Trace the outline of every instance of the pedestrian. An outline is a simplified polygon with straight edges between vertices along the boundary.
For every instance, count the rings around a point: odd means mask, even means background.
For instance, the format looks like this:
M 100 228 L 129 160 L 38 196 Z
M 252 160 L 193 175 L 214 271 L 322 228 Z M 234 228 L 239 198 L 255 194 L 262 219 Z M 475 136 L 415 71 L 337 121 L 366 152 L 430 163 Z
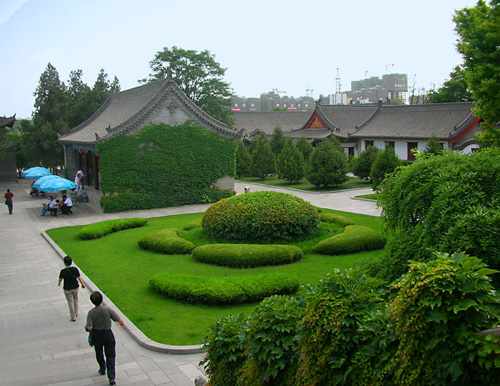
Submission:
M 91 336 L 91 340 L 95 350 L 96 355 L 96 359 L 99 365 L 99 374 L 104 375 L 107 373 L 110 385 L 115 385 L 115 373 L 116 343 L 114 335 L 111 329 L 111 320 L 118 322 L 121 326 L 125 325 L 123 321 L 116 312 L 107 306 L 103 305 L 103 297 L 100 292 L 96 291 L 91 294 L 90 299 L 95 307 L 88 312 L 87 319 L 86 330 L 90 332 Z
M 5 198 L 5 205 L 7 205 L 10 216 L 11 215 L 13 211 L 13 200 L 14 194 L 9 190 L 11 189 L 7 189 L 7 191 L 4 196 Z
M 78 315 L 78 287 L 79 289 L 78 281 L 80 281 L 82 288 L 85 288 L 85 285 L 80 275 L 79 271 L 76 267 L 72 266 L 72 260 L 70 256 L 65 256 L 63 259 L 65 266 L 65 268 L 60 271 L 58 282 L 58 286 L 60 286 L 62 281 L 64 280 L 63 288 L 65 296 L 67 300 L 70 314 L 70 320 L 75 322 Z

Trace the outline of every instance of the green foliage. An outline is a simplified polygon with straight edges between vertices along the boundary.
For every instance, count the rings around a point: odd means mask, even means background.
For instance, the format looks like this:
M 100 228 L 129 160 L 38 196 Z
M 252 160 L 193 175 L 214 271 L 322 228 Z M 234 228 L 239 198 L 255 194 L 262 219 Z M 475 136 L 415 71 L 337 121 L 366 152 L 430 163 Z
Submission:
M 317 187 L 326 187 L 339 185 L 348 180 L 347 179 L 348 166 L 347 157 L 346 158 L 339 141 L 333 136 L 327 140 L 323 140 L 314 150 L 312 154 L 307 177 L 308 181 Z
M 378 310 L 382 301 L 380 283 L 363 275 L 355 270 L 341 271 L 336 269 L 317 285 L 310 290 L 304 315 L 299 323 L 300 341 L 298 349 L 300 353 L 300 359 L 294 379 L 296 385 L 315 385 L 360 384 L 353 381 L 351 372 L 356 368 L 358 349 L 367 342 L 373 336 L 364 332 L 364 322 L 370 315 Z
M 279 245 L 275 244 L 271 245 L 247 244 L 210 244 L 196 247 L 192 252 L 193 258 L 200 262 L 237 268 L 245 268 L 262 266 L 288 264 L 301 260 L 303 257 L 303 253 L 301 249 L 297 247 L 288 245 Z
M 193 124 L 187 123 L 174 127 L 163 124 L 152 124 L 142 129 L 138 134 L 130 136 L 123 135 L 97 144 L 100 155 L 101 186 L 103 193 L 101 204 L 105 213 L 132 209 L 144 209 L 210 202 L 214 202 L 233 194 L 232 192 L 215 190 L 210 187 L 217 179 L 226 175 L 234 177 L 235 167 L 235 144 L 233 140 L 222 137 Z
M 82 240 L 87 240 L 96 239 L 104 236 L 111 233 L 116 232 L 127 229 L 135 228 L 145 226 L 148 221 L 142 218 L 129 218 L 123 219 L 110 220 L 94 223 L 83 227 L 79 234 L 79 238 Z
M 315 234 L 318 228 L 320 220 L 317 210 L 308 202 L 292 195 L 269 191 L 262 191 L 243 194 L 219 201 L 208 208 L 203 217 L 202 225 L 206 233 L 213 238 L 220 240 L 276 240 L 306 236 Z
M 252 151 L 252 159 L 250 169 L 252 176 L 259 177 L 262 181 L 270 174 L 274 173 L 274 167 L 275 159 L 269 141 L 268 141 L 265 133 L 262 131 L 255 141 L 255 144 Z
M 430 90 L 427 97 L 426 103 L 439 103 L 472 101 L 473 97 L 467 85 L 464 69 L 460 66 L 456 66 L 450 74 L 450 79 L 446 80 L 438 90 Z
M 178 230 L 174 229 L 163 229 L 151 233 L 142 237 L 137 241 L 140 248 L 166 254 L 190 254 L 194 247 L 193 243 L 178 236 Z
M 222 80 L 226 70 L 215 60 L 215 56 L 207 50 L 199 51 L 187 50 L 173 46 L 170 48 L 166 47 L 156 53 L 154 58 L 150 63 L 151 72 L 148 79 L 140 80 L 143 82 L 151 82 L 167 78 L 168 69 L 172 71 L 172 77 L 181 90 L 199 107 L 208 114 L 217 119 L 230 125 L 234 123 L 232 116 L 233 112 L 230 108 L 232 94 L 228 83 Z
M 236 177 L 249 176 L 250 174 L 250 168 L 252 160 L 252 157 L 247 147 L 243 142 L 239 141 L 237 145 L 236 158 Z
M 380 150 L 375 146 L 369 146 L 362 152 L 358 158 L 351 160 L 351 170 L 355 175 L 361 179 L 368 179 L 370 176 L 372 166 Z
M 432 135 L 427 142 L 425 149 L 423 153 L 423 154 L 438 155 L 443 153 L 443 145 L 439 142 L 439 138 L 436 135 Z
M 427 157 L 419 157 L 413 165 L 400 169 L 380 186 L 378 194 L 378 203 L 381 207 L 385 226 L 391 236 L 387 247 L 388 253 L 385 270 L 388 280 L 393 280 L 400 275 L 409 259 L 424 261 L 434 250 L 451 253 L 459 249 L 479 257 L 493 268 L 500 269 L 499 209 L 500 195 L 500 150 L 494 148 L 467 155 L 456 153 L 447 153 L 439 156 Z M 392 266 L 395 273 L 390 273 Z
M 276 158 L 282 151 L 285 144 L 285 139 L 282 128 L 280 126 L 276 126 L 273 131 L 273 133 L 270 140 L 271 149 Z
M 314 148 L 307 140 L 305 137 L 301 137 L 296 143 L 296 147 L 302 154 L 305 162 L 308 163 L 313 152 Z
M 183 230 L 190 230 L 201 227 L 203 225 L 201 224 L 202 218 L 200 218 L 195 220 L 194 220 L 190 222 L 185 225 L 184 224 Z
M 208 335 L 203 339 L 204 347 L 207 352 L 205 357 L 200 363 L 204 368 L 206 373 L 210 380 L 210 384 L 214 386 L 231 386 L 236 385 L 238 373 L 246 360 L 244 354 L 246 341 L 245 343 L 243 331 L 246 321 L 246 317 L 241 314 L 236 315 L 229 315 L 219 319 L 208 331 Z
M 156 274 L 150 280 L 150 286 L 156 291 L 170 298 L 189 303 L 197 303 L 209 305 L 231 305 L 249 303 L 259 301 L 270 295 L 279 294 L 291 294 L 297 291 L 299 284 L 299 280 L 295 276 L 287 274 L 276 273 L 238 277 L 226 276 L 228 277 L 219 277 L 199 276 L 184 274 L 177 274 L 165 272 Z
M 500 129 L 494 126 L 500 121 L 500 72 L 499 59 L 500 31 L 498 27 L 500 23 L 500 9 L 498 0 L 491 0 L 488 6 L 485 1 L 480 0 L 475 7 L 462 9 L 456 12 L 454 19 L 458 36 L 457 49 L 462 54 L 464 61 L 463 68 L 465 79 L 469 89 L 472 93 L 477 107 L 474 109 L 475 115 L 484 120 L 485 133 L 479 136 L 481 140 L 496 146 L 500 146 Z
M 246 361 L 243 365 L 238 380 L 238 385 L 267 385 L 271 386 L 288 385 L 291 376 L 295 372 L 298 360 L 298 355 L 296 348 L 298 343 L 297 326 L 304 311 L 304 300 L 282 296 L 271 296 L 261 302 L 252 314 L 248 317 L 245 325 L 244 336 L 247 343 L 247 349 L 245 353 Z
M 304 177 L 305 165 L 302 153 L 295 147 L 291 138 L 288 136 L 284 142 L 284 146 L 276 161 L 276 170 L 279 178 L 287 181 L 291 183 L 296 183 Z
M 496 326 L 500 319 L 500 300 L 493 290 L 490 280 L 487 275 L 496 272 L 487 268 L 479 259 L 459 253 L 451 256 L 445 254 L 437 255 L 435 259 L 425 263 L 411 263 L 409 273 L 392 288 L 398 292 L 388 308 L 388 314 L 394 320 L 395 331 L 399 342 L 397 350 L 386 367 L 387 377 L 396 384 L 431 384 L 448 385 L 453 383 L 462 384 L 494 384 L 500 374 L 500 364 L 498 360 L 500 353 L 499 339 L 479 337 L 476 332 Z
M 343 227 L 356 224 L 354 222 L 354 221 L 344 216 L 332 213 L 322 213 L 324 212 L 320 213 L 320 217 L 321 221 L 335 223 Z
M 400 160 L 396 155 L 394 149 L 388 146 L 386 146 L 385 150 L 378 152 L 378 153 L 372 165 L 370 173 L 370 178 L 372 182 L 372 188 L 376 189 L 389 174 L 393 173 L 400 164 Z
M 343 233 L 331 237 L 318 243 L 315 249 L 316 253 L 331 255 L 347 254 L 362 251 L 381 249 L 385 247 L 386 240 L 383 236 L 369 227 L 352 225 L 347 225 Z

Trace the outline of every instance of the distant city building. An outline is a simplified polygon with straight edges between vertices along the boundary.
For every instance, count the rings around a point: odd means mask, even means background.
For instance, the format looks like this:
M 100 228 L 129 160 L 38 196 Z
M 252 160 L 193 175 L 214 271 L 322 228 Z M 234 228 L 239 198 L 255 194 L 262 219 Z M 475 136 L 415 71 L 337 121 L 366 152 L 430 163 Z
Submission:
M 377 102 L 382 99 L 384 102 L 388 99 L 396 99 L 405 102 L 406 100 L 408 88 L 408 83 L 407 74 L 384 74 L 381 79 L 378 77 L 373 77 L 351 82 L 351 91 L 346 92 L 348 99 L 354 103 L 372 103 Z
M 315 100 L 311 97 L 298 97 L 298 98 L 286 96 L 280 96 L 278 92 L 273 91 L 263 94 L 258 98 L 233 97 L 232 102 L 232 110 L 236 112 L 261 112 L 272 111 L 277 108 L 292 111 L 313 111 L 315 107 Z

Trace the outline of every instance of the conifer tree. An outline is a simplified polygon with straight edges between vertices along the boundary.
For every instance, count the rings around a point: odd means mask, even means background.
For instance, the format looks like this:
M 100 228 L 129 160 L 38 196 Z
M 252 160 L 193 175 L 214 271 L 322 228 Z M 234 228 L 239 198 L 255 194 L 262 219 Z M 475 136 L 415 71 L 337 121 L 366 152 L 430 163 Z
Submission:
M 270 174 L 274 173 L 274 158 L 269 141 L 268 141 L 265 133 L 261 132 L 255 143 L 255 147 L 252 154 L 251 171 L 252 175 L 259 178 L 263 180 Z

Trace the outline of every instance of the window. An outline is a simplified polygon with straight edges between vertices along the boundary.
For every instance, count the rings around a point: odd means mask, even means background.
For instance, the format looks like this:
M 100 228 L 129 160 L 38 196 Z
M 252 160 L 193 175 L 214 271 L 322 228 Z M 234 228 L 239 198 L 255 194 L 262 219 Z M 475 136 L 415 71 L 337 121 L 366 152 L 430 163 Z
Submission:
M 371 146 L 374 146 L 374 141 L 365 141 L 365 149 Z
M 418 143 L 416 142 L 408 142 L 407 145 L 407 160 L 411 161 L 415 161 L 415 157 L 413 153 L 413 150 L 418 149 Z
M 385 146 L 393 149 L 395 148 L 395 142 L 393 141 L 385 141 Z

